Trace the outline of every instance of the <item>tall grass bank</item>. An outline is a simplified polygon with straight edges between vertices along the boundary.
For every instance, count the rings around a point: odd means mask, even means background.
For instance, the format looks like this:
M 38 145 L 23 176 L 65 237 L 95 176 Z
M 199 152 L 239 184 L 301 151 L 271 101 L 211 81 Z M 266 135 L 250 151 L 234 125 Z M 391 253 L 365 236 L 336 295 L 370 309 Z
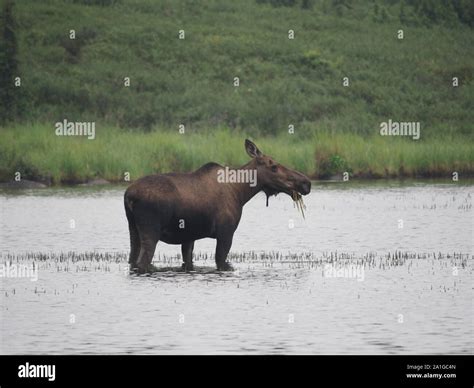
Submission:
M 413 177 L 440 177 L 451 178 L 455 172 L 459 176 L 474 175 L 474 156 L 471 143 L 462 137 L 417 139 L 399 136 L 382 136 L 377 132 L 370 136 L 346 133 L 318 132 L 304 138 L 289 133 L 278 136 L 255 136 L 248 132 L 218 128 L 197 133 L 192 131 L 181 133 L 177 130 L 159 129 L 149 132 L 129 131 L 114 127 L 96 128 L 94 139 L 87 136 L 57 136 L 54 125 L 31 125 L 0 128 L 2 140 L 0 144 L 0 181 L 11 181 L 20 178 L 52 184 L 82 183 L 93 179 L 102 178 L 112 182 L 130 181 L 147 174 L 175 171 L 191 171 L 210 161 L 232 166 L 242 165 L 249 160 L 243 151 L 243 141 L 247 136 L 257 141 L 268 154 L 273 156 L 283 164 L 296 169 L 315 179 L 327 179 L 335 176 L 352 178 Z

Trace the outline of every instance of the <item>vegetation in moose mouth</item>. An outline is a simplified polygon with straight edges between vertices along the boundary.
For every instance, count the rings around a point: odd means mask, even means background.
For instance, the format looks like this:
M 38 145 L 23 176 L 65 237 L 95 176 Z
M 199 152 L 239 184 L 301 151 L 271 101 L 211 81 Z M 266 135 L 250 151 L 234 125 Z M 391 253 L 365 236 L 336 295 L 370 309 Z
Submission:
M 302 195 L 298 193 L 299 192 L 293 190 L 291 194 L 292 196 L 293 201 L 297 208 L 301 213 L 303 217 L 304 218 L 305 218 L 304 211 L 306 209 L 306 205 L 304 203 Z

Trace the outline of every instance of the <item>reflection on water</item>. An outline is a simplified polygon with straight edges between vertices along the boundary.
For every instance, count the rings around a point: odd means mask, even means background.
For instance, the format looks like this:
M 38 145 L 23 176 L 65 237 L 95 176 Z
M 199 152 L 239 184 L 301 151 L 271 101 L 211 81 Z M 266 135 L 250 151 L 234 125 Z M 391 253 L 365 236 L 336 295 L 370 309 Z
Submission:
M 302 219 L 288 197 L 271 198 L 268 209 L 263 196 L 258 196 L 246 205 L 232 248 L 235 272 L 215 272 L 212 255 L 214 240 L 197 241 L 196 273 L 177 272 L 179 247 L 159 243 L 154 263 L 162 270 L 150 276 L 130 276 L 127 270 L 128 233 L 122 207 L 123 188 L 48 190 L 0 194 L 0 265 L 35 266 L 39 274 L 36 282 L 26 278 L 0 278 L 1 326 L 0 353 L 277 353 L 348 354 L 472 353 L 472 187 L 445 184 L 380 186 L 315 185 L 312 194 L 306 198 L 306 220 Z

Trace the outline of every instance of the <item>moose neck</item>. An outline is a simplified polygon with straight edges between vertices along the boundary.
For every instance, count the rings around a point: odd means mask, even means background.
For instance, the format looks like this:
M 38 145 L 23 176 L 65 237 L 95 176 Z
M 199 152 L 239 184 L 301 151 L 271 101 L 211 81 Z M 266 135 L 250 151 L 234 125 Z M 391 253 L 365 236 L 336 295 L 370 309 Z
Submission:
M 244 165 L 236 169 L 231 169 L 242 174 L 239 175 L 249 177 L 254 175 L 255 182 L 251 182 L 229 183 L 228 184 L 241 206 L 245 205 L 245 204 L 259 192 L 264 188 L 258 180 L 257 172 L 257 168 L 255 159 L 252 159 L 251 161 Z

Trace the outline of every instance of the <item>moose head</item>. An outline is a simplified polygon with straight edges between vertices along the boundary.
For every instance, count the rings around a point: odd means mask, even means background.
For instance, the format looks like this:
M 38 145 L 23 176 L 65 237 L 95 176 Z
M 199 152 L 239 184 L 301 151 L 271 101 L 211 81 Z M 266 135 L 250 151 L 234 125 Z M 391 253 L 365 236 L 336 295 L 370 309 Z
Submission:
M 311 189 L 311 181 L 303 174 L 284 166 L 268 155 L 263 154 L 252 141 L 245 139 L 245 149 L 249 156 L 253 158 L 254 162 L 253 164 L 257 171 L 257 179 L 267 197 L 267 207 L 268 205 L 268 198 L 279 193 L 286 193 L 294 199 L 299 199 L 303 195 L 309 194 Z

